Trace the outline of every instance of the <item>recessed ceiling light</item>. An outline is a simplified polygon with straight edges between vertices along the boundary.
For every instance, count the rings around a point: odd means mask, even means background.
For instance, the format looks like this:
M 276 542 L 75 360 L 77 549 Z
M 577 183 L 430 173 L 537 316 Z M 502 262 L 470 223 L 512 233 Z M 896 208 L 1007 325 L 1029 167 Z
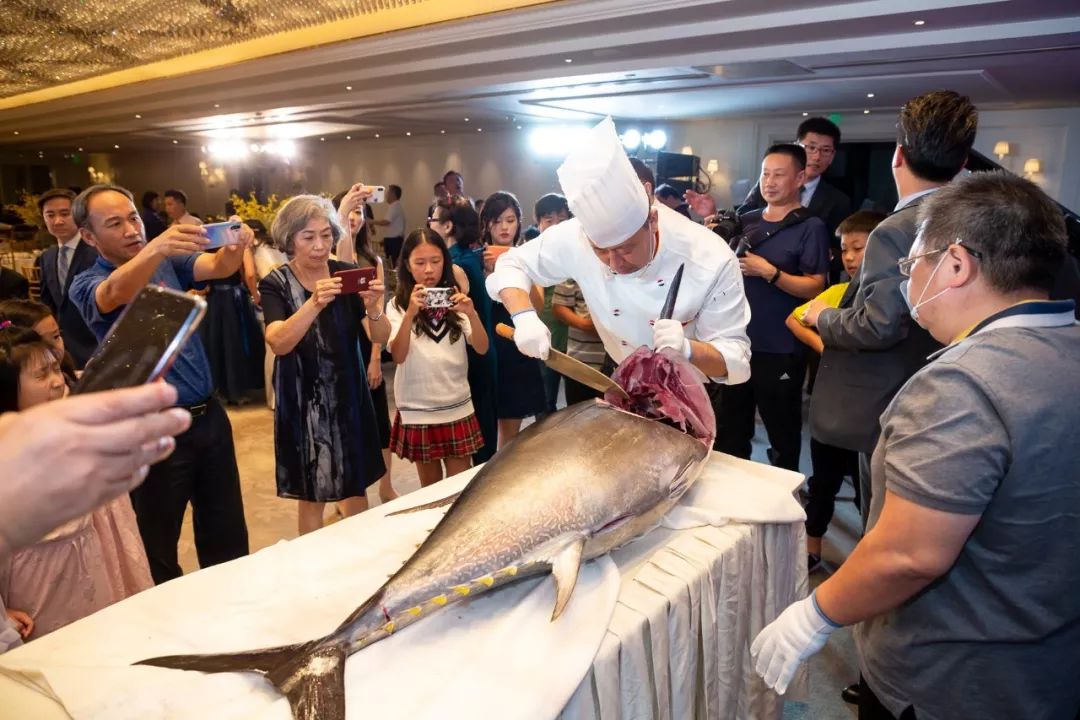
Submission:
M 381 134 L 377 133 L 373 136 L 377 139 L 381 136 L 379 135 Z
M 174 139 L 173 141 L 172 139 L 172 144 L 178 144 L 179 142 L 178 140 Z
M 925 21 L 923 20 L 915 20 L 913 24 L 916 26 L 921 26 L 925 25 Z
M 346 91 L 350 91 L 353 89 L 352 86 L 347 86 L 349 85 L 345 86 Z
M 142 118 L 141 114 L 136 114 L 133 116 L 137 119 L 141 119 Z
M 80 147 L 79 146 L 78 151 L 82 152 L 84 148 Z
M 519 130 L 523 129 L 522 128 L 522 127 L 523 126 L 519 125 L 515 127 Z
M 118 144 L 114 144 L 114 149 L 120 149 L 120 146 Z
M 19 136 L 20 132 L 16 130 L 17 131 L 13 131 L 13 134 L 17 136 L 18 134 Z
M 220 108 L 220 104 L 216 104 L 215 102 L 214 107 L 215 108 Z
M 320 137 L 320 142 L 325 142 L 325 137 Z
M 346 140 L 351 140 L 351 135 L 347 135 L 346 138 Z
M 802 115 L 804 117 L 808 116 L 808 112 L 803 112 Z
M 563 61 L 566 63 L 568 63 L 568 64 L 573 62 L 573 59 L 571 58 L 567 58 Z
M 406 136 L 411 136 L 411 131 L 407 131 L 406 134 Z
M 869 93 L 867 93 L 867 98 L 873 98 L 875 97 L 875 93 L 871 92 Z
M 868 109 L 864 109 L 863 114 L 870 114 L 870 110 Z
M 482 132 L 482 128 L 477 128 L 477 132 Z
M 443 130 L 440 130 L 440 134 L 444 134 L 446 133 L 445 129 L 441 129 Z

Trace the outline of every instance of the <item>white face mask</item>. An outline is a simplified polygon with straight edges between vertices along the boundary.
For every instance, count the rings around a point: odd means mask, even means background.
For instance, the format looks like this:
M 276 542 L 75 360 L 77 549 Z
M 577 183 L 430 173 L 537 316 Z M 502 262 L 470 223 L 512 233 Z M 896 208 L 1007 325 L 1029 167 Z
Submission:
M 947 249 L 942 254 L 917 301 L 913 305 L 909 295 L 910 279 L 903 281 L 900 286 L 901 293 L 909 309 L 909 313 L 913 321 L 923 327 L 919 319 L 918 309 L 941 296 L 953 288 L 947 287 L 929 298 L 923 299 L 937 271 L 948 256 Z

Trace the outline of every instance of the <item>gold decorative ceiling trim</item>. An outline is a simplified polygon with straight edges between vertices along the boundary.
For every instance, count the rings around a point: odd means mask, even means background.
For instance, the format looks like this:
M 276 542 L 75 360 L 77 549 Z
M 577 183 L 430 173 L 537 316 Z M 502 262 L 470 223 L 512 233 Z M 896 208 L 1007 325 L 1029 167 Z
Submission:
M 0 110 L 11 109 L 141 82 L 162 79 L 211 70 L 265 57 L 439 23 L 546 4 L 555 0 L 370 0 L 356 3 L 350 17 L 271 34 L 121 69 L 14 95 L 0 99 Z M 270 5 L 260 0 L 250 0 L 243 5 Z M 71 37 L 86 43 L 90 41 L 74 33 Z M 207 5 L 215 0 L 199 0 L 199 5 Z M 225 5 L 235 8 L 230 0 L 225 0 Z M 258 12 L 257 6 L 248 12 Z

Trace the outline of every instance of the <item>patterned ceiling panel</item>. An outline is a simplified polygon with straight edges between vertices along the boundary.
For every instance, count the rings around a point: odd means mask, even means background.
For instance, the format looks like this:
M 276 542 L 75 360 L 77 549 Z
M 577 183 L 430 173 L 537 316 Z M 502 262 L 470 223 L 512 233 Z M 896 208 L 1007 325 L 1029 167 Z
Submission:
M 121 70 L 282 33 L 432 2 L 423 0 L 169 0 L 2 0 L 4 21 L 0 27 L 0 98 L 11 96 Z

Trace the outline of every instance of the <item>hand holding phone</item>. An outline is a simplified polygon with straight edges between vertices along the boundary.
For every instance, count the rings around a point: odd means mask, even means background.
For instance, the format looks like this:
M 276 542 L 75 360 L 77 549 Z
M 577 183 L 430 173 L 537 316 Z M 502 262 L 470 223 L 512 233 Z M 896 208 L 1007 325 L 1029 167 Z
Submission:
M 343 270 L 333 273 L 334 277 L 341 278 L 342 282 L 341 291 L 341 295 L 354 294 L 367 290 L 370 283 L 376 279 L 377 275 L 377 267 L 369 267 L 367 268 L 358 268 Z

